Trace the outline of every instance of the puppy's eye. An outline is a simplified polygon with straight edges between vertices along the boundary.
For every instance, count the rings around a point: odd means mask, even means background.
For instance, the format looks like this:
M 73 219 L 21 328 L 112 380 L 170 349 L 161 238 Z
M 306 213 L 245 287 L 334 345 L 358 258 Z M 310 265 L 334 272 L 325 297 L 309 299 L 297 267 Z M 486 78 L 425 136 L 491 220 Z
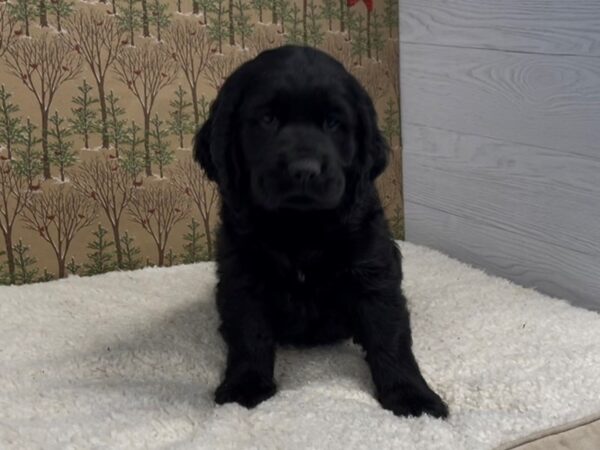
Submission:
M 326 130 L 328 130 L 332 131 L 338 129 L 341 123 L 335 116 L 331 115 L 330 115 L 326 117 L 323 125 Z
M 261 118 L 260 121 L 263 126 L 270 127 L 277 125 L 277 119 L 273 114 L 269 113 L 265 113 Z

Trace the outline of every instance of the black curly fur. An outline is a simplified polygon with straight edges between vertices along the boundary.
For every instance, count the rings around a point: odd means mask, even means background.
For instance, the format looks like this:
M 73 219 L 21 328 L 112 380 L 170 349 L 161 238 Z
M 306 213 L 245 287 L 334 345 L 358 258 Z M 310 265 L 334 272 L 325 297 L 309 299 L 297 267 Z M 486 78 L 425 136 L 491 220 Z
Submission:
M 315 49 L 288 46 L 265 52 L 236 70 L 224 84 L 211 108 L 210 117 L 196 135 L 195 157 L 211 179 L 216 181 L 222 196 L 221 223 L 217 243 L 218 278 L 217 305 L 221 320 L 220 331 L 228 347 L 227 368 L 215 396 L 216 403 L 236 402 L 251 408 L 276 393 L 273 375 L 276 344 L 311 346 L 352 338 L 364 348 L 381 405 L 399 415 L 419 415 L 426 413 L 436 417 L 447 417 L 448 411 L 444 401 L 425 383 L 413 354 L 407 302 L 401 291 L 402 270 L 400 253 L 391 236 L 374 182 L 387 165 L 388 146 L 377 127 L 373 104 L 363 88 L 337 61 Z M 309 156 L 320 155 L 323 166 L 319 181 L 323 186 L 314 207 L 291 208 L 277 189 L 264 188 L 270 182 L 284 183 L 286 175 L 281 159 L 294 160 L 300 147 Z M 253 117 L 254 105 L 263 105 L 259 102 L 284 102 L 272 110 L 282 119 L 275 128 L 270 122 L 262 128 Z M 331 108 L 332 101 L 348 112 L 335 132 L 323 131 L 320 113 Z M 340 196 L 334 190 L 341 182 L 344 187 Z

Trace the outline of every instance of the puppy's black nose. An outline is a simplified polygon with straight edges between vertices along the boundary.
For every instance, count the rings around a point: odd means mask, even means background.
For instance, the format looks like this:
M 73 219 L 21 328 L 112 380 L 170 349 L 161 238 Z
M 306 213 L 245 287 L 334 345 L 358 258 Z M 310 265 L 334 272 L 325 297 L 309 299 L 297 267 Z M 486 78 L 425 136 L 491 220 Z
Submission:
M 321 164 L 318 160 L 314 159 L 300 159 L 290 163 L 288 167 L 289 171 L 292 176 L 296 181 L 301 182 L 310 181 L 321 174 Z

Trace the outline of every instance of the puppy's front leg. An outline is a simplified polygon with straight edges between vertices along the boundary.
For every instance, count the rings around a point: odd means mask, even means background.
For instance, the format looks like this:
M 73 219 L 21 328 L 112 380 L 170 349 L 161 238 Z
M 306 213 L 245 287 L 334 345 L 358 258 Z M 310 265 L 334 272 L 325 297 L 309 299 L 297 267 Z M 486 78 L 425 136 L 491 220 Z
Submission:
M 227 283 L 221 282 L 217 294 L 217 304 L 222 323 L 219 330 L 228 347 L 227 364 L 224 379 L 215 392 L 215 401 L 219 404 L 231 402 L 236 402 L 246 407 L 251 408 L 272 396 L 276 391 L 276 386 L 273 379 L 275 352 L 275 345 L 271 328 L 267 320 L 263 306 L 249 291 L 238 289 L 226 289 Z
M 377 398 L 383 407 L 392 411 L 397 415 L 405 416 L 410 415 L 418 416 L 425 413 L 435 417 L 447 417 L 448 409 L 445 403 L 428 385 L 421 373 L 412 351 L 412 344 L 409 315 L 406 305 L 406 300 L 398 288 L 391 287 L 377 292 L 370 291 L 356 299 L 356 339 L 366 351 L 366 359 L 370 367 L 377 394 Z

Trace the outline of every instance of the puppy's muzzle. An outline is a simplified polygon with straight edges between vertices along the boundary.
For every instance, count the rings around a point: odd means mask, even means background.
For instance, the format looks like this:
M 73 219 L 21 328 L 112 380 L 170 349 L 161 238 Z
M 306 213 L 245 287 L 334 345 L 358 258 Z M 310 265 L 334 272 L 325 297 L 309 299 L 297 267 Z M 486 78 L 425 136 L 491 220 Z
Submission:
M 304 158 L 291 162 L 288 167 L 291 176 L 299 185 L 303 185 L 312 181 L 320 175 L 322 171 L 322 166 L 321 162 L 313 158 Z

